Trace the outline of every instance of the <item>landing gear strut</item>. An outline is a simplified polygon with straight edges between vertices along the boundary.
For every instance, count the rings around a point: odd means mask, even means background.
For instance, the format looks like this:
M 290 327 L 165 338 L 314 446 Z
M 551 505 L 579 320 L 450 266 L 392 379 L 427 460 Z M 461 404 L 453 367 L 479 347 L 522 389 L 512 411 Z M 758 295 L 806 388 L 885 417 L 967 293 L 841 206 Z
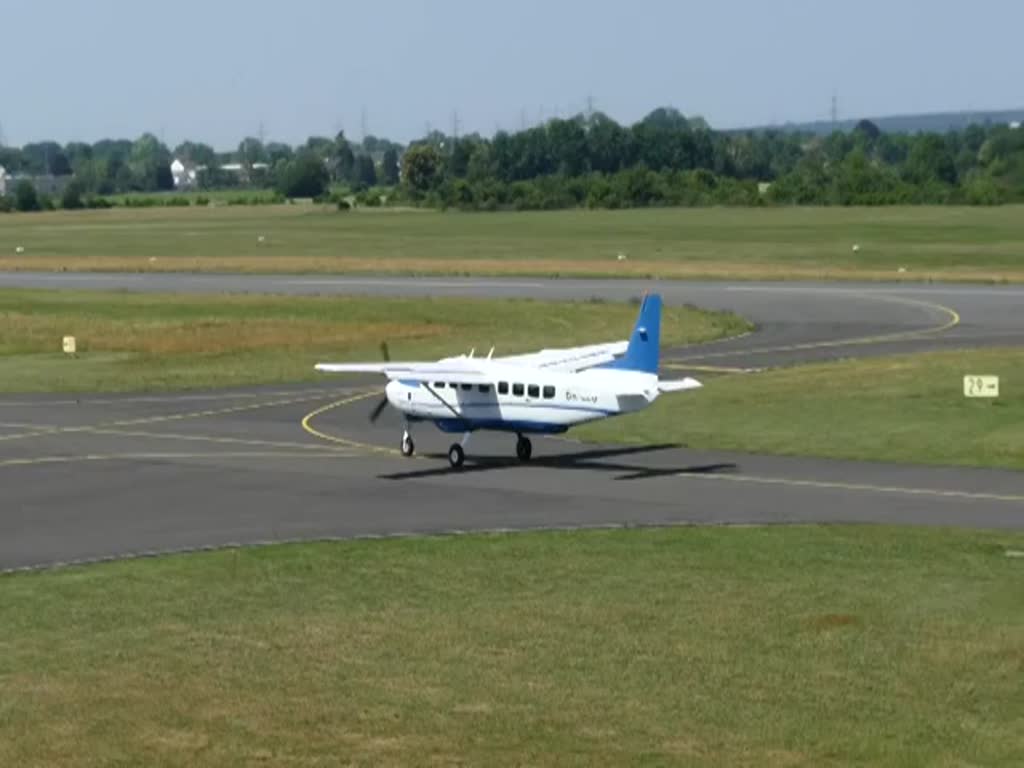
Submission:
M 529 438 L 519 435 L 517 440 L 516 449 L 516 454 L 520 461 L 524 462 L 528 462 L 532 455 L 532 444 Z
M 408 430 L 404 430 L 401 443 L 401 452 L 404 457 L 411 457 L 415 450 L 415 445 Z

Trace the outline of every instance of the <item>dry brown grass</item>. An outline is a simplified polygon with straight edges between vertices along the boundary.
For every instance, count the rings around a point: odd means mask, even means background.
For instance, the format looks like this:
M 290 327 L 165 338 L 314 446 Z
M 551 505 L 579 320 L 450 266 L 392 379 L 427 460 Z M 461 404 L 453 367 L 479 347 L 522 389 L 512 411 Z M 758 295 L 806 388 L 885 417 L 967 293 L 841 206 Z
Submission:
M 156 356 L 182 354 L 216 355 L 274 349 L 307 348 L 350 348 L 364 345 L 367 339 L 386 339 L 393 341 L 442 338 L 452 330 L 448 326 L 401 323 L 377 322 L 340 323 L 291 318 L 249 320 L 217 318 L 194 320 L 126 323 L 109 319 L 84 317 L 75 320 L 73 326 L 80 352 L 129 352 Z M 0 344 L 30 348 L 51 348 L 67 329 L 69 323 L 61 318 L 2 312 L 0 316 Z
M 0 231 L 0 270 L 229 271 L 283 273 L 537 275 L 705 278 L 1024 281 L 1024 215 L 1020 206 L 994 209 L 920 207 L 887 209 L 668 209 L 475 214 L 404 212 L 338 214 L 313 206 L 287 206 L 120 210 L 7 216 Z
M 0 390 L 11 392 L 42 391 L 96 391 L 180 388 L 320 380 L 312 365 L 321 360 L 380 359 L 379 343 L 387 342 L 395 359 L 431 359 L 494 347 L 503 355 L 535 348 L 538 338 L 550 338 L 553 331 L 566 346 L 623 337 L 634 322 L 636 308 L 626 303 L 580 302 L 568 303 L 515 300 L 492 301 L 450 298 L 299 297 L 248 295 L 198 295 L 0 290 Z M 685 307 L 667 307 L 664 314 L 665 344 L 704 341 L 749 330 L 748 323 L 729 313 L 708 313 Z M 62 335 L 76 336 L 79 355 L 72 361 L 60 352 Z
M 815 617 L 809 621 L 810 626 L 815 629 L 822 630 L 828 630 L 858 625 L 861 623 L 857 616 L 846 614 L 825 614 L 820 616 Z
M 233 272 L 247 274 L 316 274 L 473 276 L 600 277 L 682 279 L 775 280 L 866 280 L 871 281 L 1024 283 L 1024 269 L 995 269 L 960 267 L 937 269 L 911 269 L 904 271 L 841 266 L 774 263 L 761 264 L 726 260 L 691 260 L 683 261 L 633 260 L 614 262 L 608 260 L 566 259 L 373 258 L 286 256 L 196 257 L 162 257 L 153 261 L 144 257 L 112 257 L 0 256 L 0 271 L 95 272 L 167 273 L 178 272 L 203 273 Z

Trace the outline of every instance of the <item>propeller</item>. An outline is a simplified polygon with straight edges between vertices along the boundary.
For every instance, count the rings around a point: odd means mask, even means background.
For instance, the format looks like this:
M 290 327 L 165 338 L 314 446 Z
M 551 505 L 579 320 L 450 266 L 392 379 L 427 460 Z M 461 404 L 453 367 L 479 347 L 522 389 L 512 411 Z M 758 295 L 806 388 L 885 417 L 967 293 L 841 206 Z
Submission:
M 371 423 L 375 423 L 384 409 L 388 404 L 388 400 L 386 394 L 377 404 L 371 412 L 369 416 L 369 420 Z
M 378 402 L 369 415 L 369 421 L 374 424 L 388 404 L 386 393 L 383 398 Z M 386 342 L 382 341 L 380 347 L 381 356 L 386 363 L 391 361 L 389 348 Z

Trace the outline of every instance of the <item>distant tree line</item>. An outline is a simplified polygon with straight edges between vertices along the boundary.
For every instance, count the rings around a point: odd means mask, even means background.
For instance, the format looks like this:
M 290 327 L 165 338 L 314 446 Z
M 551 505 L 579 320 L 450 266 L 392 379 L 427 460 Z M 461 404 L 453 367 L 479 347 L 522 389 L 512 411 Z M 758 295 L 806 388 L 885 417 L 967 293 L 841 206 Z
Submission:
M 621 125 L 602 113 L 550 121 L 523 131 L 453 137 L 435 131 L 407 146 L 371 136 L 354 143 L 340 133 L 334 137 L 314 136 L 298 147 L 246 137 L 233 152 L 218 152 L 206 144 L 187 141 L 171 150 L 150 133 L 134 141 L 106 140 L 93 144 L 41 142 L 19 148 L 0 148 L 0 164 L 11 174 L 73 176 L 60 201 L 34 199 L 23 184 L 0 205 L 20 208 L 95 205 L 111 194 L 170 191 L 176 187 L 170 164 L 176 159 L 195 172 L 196 185 L 203 190 L 242 188 L 275 190 L 279 197 L 340 198 L 341 190 L 361 203 L 376 204 L 386 189 L 388 202 L 467 210 L 548 209 L 571 207 L 618 208 L 663 205 L 871 205 L 941 203 L 991 204 L 1024 201 L 1024 129 L 1001 125 L 971 125 L 957 132 L 908 134 L 883 133 L 870 121 L 861 121 L 852 130 L 821 136 L 773 130 L 740 132 L 714 131 L 700 118 L 687 118 L 673 108 L 658 108 L 633 125 Z
M 469 209 L 593 207 L 612 208 L 659 205 L 758 205 L 763 204 L 872 205 L 934 203 L 994 204 L 1024 200 L 1024 128 L 976 125 L 946 134 L 884 134 L 871 122 L 862 121 L 852 130 L 823 137 L 774 131 L 734 133 L 712 131 L 701 119 L 689 120 L 673 109 L 657 109 L 632 126 L 622 126 L 602 114 L 555 121 L 516 133 L 499 132 L 490 140 L 474 136 L 457 139 L 435 135 L 413 143 L 403 155 L 403 190 L 409 200 L 431 205 Z

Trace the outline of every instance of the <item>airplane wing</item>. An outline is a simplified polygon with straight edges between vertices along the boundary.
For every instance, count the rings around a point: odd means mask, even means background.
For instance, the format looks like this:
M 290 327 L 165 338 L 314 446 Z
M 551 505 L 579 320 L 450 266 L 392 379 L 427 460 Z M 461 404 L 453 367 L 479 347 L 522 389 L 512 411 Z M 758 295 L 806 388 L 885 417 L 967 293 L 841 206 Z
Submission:
M 615 342 L 567 348 L 544 349 L 537 352 L 520 355 L 492 358 L 492 362 L 510 365 L 533 367 L 541 369 L 564 372 L 574 372 L 612 361 L 619 355 L 624 354 L 628 345 L 627 341 Z
M 320 363 L 315 366 L 316 371 L 328 373 L 379 373 L 390 379 L 427 382 L 446 381 L 454 376 L 459 383 L 472 384 L 488 384 L 493 377 L 487 374 L 475 365 L 467 365 L 464 359 L 457 358 L 449 361 L 429 362 L 391 362 L 369 363 Z

